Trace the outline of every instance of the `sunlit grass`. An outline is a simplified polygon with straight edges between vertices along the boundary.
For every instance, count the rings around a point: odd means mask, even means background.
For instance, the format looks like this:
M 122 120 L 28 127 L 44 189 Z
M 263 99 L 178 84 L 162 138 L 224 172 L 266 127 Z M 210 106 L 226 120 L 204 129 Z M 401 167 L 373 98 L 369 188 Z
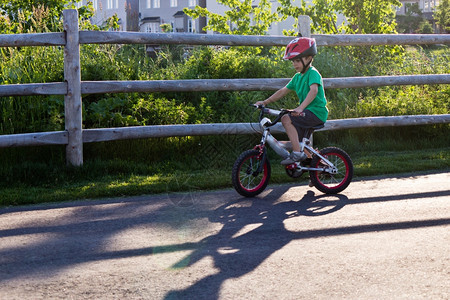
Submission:
M 34 184 L 11 184 L 7 186 L 0 186 L 0 206 L 87 199 L 108 198 L 152 194 L 160 194 L 178 192 L 195 192 L 214 189 L 227 188 L 231 189 L 231 167 L 209 170 L 190 171 L 186 170 L 163 174 L 113 174 L 105 176 L 99 173 L 90 177 L 89 181 L 81 179 L 85 173 L 89 173 L 93 166 L 99 168 L 99 161 L 92 165 L 86 163 L 75 175 L 67 176 L 53 181 L 57 184 L 40 183 Z M 416 151 L 383 151 L 371 153 L 356 153 L 352 154 L 355 178 L 363 178 L 367 176 L 420 172 L 425 171 L 450 171 L 450 147 L 436 150 L 431 149 Z M 305 184 L 308 180 L 308 175 L 304 174 L 300 179 L 293 179 L 288 177 L 278 160 L 272 160 L 272 175 L 270 183 L 275 184 L 299 182 Z M 106 169 L 108 163 L 104 163 Z

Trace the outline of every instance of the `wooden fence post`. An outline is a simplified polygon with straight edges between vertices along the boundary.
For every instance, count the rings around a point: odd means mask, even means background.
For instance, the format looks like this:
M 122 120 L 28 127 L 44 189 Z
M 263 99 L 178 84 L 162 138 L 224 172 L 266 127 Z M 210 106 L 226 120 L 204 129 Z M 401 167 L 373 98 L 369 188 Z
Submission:
M 299 33 L 304 37 L 311 37 L 311 18 L 307 15 L 300 15 L 299 18 L 298 22 L 299 24 Z
M 66 159 L 67 165 L 80 166 L 83 164 L 83 152 L 82 129 L 82 111 L 81 88 L 80 52 L 78 21 L 78 11 L 74 9 L 63 10 L 63 21 L 66 38 L 66 43 L 64 51 L 64 77 L 67 84 L 67 93 L 65 96 L 65 128 L 68 134 L 68 143 L 66 147 Z

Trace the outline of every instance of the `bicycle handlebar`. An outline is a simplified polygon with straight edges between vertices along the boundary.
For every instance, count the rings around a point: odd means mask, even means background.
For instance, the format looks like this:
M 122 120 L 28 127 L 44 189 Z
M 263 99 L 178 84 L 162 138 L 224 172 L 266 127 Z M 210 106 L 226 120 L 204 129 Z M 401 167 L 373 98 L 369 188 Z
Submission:
M 252 106 L 256 108 L 256 109 L 260 109 L 261 111 L 259 119 L 261 121 L 263 117 L 264 114 L 268 114 L 270 115 L 277 116 L 267 127 L 273 126 L 274 125 L 280 121 L 281 117 L 285 115 L 290 113 L 291 112 L 285 109 L 279 110 L 277 110 L 264 107 L 266 106 L 260 105 L 259 106 L 252 104 L 249 105 Z

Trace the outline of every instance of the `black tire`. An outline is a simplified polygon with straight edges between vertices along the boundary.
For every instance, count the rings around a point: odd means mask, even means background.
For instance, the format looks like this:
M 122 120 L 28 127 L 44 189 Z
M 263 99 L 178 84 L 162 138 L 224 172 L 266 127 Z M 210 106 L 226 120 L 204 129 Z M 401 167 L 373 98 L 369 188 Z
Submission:
M 232 183 L 237 192 L 243 196 L 248 197 L 253 197 L 261 193 L 266 187 L 269 181 L 271 173 L 271 168 L 270 163 L 267 158 L 262 161 L 262 156 L 259 150 L 247 150 L 241 154 L 235 162 L 232 171 Z M 261 172 L 256 173 L 261 163 L 264 163 Z
M 310 179 L 312 184 L 320 191 L 327 194 L 336 194 L 346 189 L 352 180 L 353 174 L 353 164 L 349 155 L 341 149 L 334 147 L 326 147 L 319 152 L 338 168 L 338 171 L 335 175 L 329 172 L 317 171 L 310 171 Z M 311 168 L 319 168 L 324 167 L 321 157 L 314 156 L 311 162 Z

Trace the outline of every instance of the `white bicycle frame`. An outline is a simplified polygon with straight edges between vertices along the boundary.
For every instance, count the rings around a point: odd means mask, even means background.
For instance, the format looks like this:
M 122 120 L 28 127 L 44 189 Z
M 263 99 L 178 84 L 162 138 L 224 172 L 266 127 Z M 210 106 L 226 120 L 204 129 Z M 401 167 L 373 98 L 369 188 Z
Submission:
M 277 141 L 270 132 L 270 127 L 274 125 L 270 119 L 266 117 L 260 120 L 260 124 L 264 130 L 262 134 L 261 145 L 265 145 L 267 144 L 279 155 L 285 159 L 289 154 L 287 147 L 287 143 L 283 144 Z M 310 140 L 304 137 L 300 143 L 300 148 L 302 153 L 306 149 L 311 153 L 321 158 L 321 160 L 328 166 L 323 168 L 315 168 L 302 166 L 300 162 L 296 162 L 297 169 L 304 171 L 320 171 L 329 173 L 333 174 L 337 174 L 338 170 L 336 166 L 312 147 L 310 145 Z M 279 116 L 283 111 L 266 108 L 262 108 L 264 111 L 264 113 L 275 116 Z

